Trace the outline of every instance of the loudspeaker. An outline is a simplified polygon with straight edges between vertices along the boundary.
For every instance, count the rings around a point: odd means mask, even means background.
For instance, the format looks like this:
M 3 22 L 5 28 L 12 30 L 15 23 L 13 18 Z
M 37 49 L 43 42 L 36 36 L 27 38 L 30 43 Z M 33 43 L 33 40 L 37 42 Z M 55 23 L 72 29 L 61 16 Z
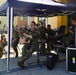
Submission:
M 76 48 L 74 47 L 68 47 L 66 50 L 66 71 L 74 73 L 76 73 Z
M 52 70 L 57 62 L 58 62 L 59 58 L 59 55 L 56 53 L 57 54 L 53 53 L 48 53 L 47 56 L 46 61 L 46 65 L 47 69 Z

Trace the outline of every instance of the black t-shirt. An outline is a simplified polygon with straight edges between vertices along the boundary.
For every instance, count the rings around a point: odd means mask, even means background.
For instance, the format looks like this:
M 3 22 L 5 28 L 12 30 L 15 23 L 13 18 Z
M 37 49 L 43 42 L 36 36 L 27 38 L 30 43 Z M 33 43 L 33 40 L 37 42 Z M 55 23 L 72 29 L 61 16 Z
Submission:
M 48 41 L 52 41 L 54 39 L 55 33 L 52 29 L 47 29 L 48 37 Z

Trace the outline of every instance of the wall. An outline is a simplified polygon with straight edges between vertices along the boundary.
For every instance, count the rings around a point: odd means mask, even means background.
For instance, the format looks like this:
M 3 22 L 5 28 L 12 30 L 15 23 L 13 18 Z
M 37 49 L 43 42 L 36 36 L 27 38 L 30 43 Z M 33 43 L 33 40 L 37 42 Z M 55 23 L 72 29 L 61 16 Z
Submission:
M 23 24 L 27 29 L 27 21 L 23 20 L 18 20 L 18 28 L 20 29 Z
M 7 21 L 6 17 L 2 16 L 1 19 L 1 24 L 0 29 L 3 29 L 3 26 L 6 25 L 7 25 Z M 6 30 L 6 29 L 5 28 L 5 30 Z
M 0 22 L 1 20 L 0 29 L 3 29 L 3 26 L 6 25 L 7 25 L 7 17 L 1 16 L 0 17 Z M 16 17 L 14 17 L 14 25 L 16 26 L 18 23 L 18 18 Z M 0 0 L 0 6 L 7 1 L 8 0 Z
M 67 23 L 67 16 L 66 15 L 64 16 L 60 16 L 52 17 L 48 18 L 48 24 L 50 24 L 54 30 L 54 28 L 58 28 L 62 25 L 65 25 L 66 27 Z M 67 0 L 55 0 L 59 2 L 67 3 Z
M 7 27 L 7 17 L 5 16 L 0 16 L 1 24 L 0 25 L 0 29 L 3 29 L 3 26 L 6 25 Z M 18 23 L 18 18 L 16 17 L 14 17 L 14 25 L 16 26 Z M 6 29 L 5 28 L 5 30 L 6 30 Z
M 63 15 L 65 16 L 58 16 L 57 19 L 57 28 L 58 28 L 63 25 L 67 26 L 67 15 Z M 58 0 L 58 2 L 68 3 L 67 2 L 67 0 Z
M 48 18 L 48 24 L 50 24 L 52 29 L 56 29 L 57 27 L 57 17 L 52 17 Z
M 34 17 L 34 20 L 37 24 L 38 22 L 38 17 Z
M 5 17 L 1 17 L 0 15 L 0 22 L 1 20 L 0 29 L 2 29 L 4 24 L 6 21 Z M 0 6 L 5 2 L 7 1 L 5 0 L 0 0 Z
M 18 17 L 14 17 L 14 26 L 18 25 Z
M 0 0 L 0 6 L 5 2 L 8 0 Z

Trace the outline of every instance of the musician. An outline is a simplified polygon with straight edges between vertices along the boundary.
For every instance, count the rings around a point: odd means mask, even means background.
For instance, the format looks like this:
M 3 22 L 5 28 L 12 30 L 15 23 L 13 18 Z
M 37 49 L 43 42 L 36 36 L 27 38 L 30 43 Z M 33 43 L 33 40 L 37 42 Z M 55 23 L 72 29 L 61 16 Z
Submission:
M 19 41 L 19 37 L 18 32 L 14 29 L 14 25 L 12 28 L 13 28 L 12 31 L 13 29 L 12 33 L 13 31 L 12 38 L 12 44 L 11 45 L 14 50 L 16 54 L 15 57 L 18 57 L 18 53 L 17 46 Z M 7 45 L 7 41 L 3 42 L 0 46 L 3 52 L 3 48 Z
M 44 55 L 46 54 L 45 44 L 46 42 L 47 36 L 46 38 L 47 32 L 47 31 L 46 27 L 45 27 L 43 22 L 41 20 L 40 22 L 40 26 L 38 28 L 38 33 L 39 39 L 41 46 L 41 54 Z
M 72 17 L 71 21 L 72 25 L 69 29 L 69 33 L 65 36 L 64 36 L 62 40 L 63 40 L 63 44 L 65 48 L 70 45 L 73 44 L 74 44 L 75 38 L 75 31 L 76 21 L 76 17 Z
M 74 34 L 75 32 L 76 20 L 76 18 L 72 18 L 71 23 L 72 21 L 72 25 L 69 30 L 69 33 Z
M 26 37 L 25 43 L 22 50 L 22 57 L 20 61 L 18 63 L 18 67 L 19 65 L 22 69 L 24 67 L 24 63 L 32 54 L 37 48 L 38 44 L 37 45 L 38 37 L 37 31 L 35 27 L 35 22 L 33 20 L 31 23 L 31 28 L 26 31 L 28 32 L 22 34 Z
M 7 45 L 6 38 L 4 34 L 1 34 L 0 46 L 0 59 L 3 55 L 3 50 L 6 45 Z
M 54 39 L 55 35 L 55 32 L 51 29 L 51 25 L 47 25 L 47 34 L 48 32 L 47 41 L 47 45 L 48 51 L 52 51 L 51 50 L 53 46 Z
M 13 32 L 12 37 L 12 45 L 11 43 L 13 50 L 14 48 L 15 53 L 16 53 L 15 57 L 18 57 L 18 53 L 17 46 L 19 42 L 19 37 L 18 32 L 14 29 L 14 25 L 12 28 L 13 28 L 12 31 Z

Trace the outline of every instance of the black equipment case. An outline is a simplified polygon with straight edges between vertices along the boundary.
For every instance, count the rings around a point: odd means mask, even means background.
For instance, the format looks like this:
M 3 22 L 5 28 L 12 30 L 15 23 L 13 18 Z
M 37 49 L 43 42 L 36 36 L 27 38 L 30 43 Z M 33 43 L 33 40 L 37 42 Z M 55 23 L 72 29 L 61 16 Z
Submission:
M 59 59 L 59 55 L 55 52 L 56 53 L 48 53 L 47 56 L 46 61 L 46 65 L 47 69 L 48 69 L 52 70 Z
M 66 52 L 66 70 L 67 72 L 76 73 L 76 48 L 74 47 L 67 47 Z

